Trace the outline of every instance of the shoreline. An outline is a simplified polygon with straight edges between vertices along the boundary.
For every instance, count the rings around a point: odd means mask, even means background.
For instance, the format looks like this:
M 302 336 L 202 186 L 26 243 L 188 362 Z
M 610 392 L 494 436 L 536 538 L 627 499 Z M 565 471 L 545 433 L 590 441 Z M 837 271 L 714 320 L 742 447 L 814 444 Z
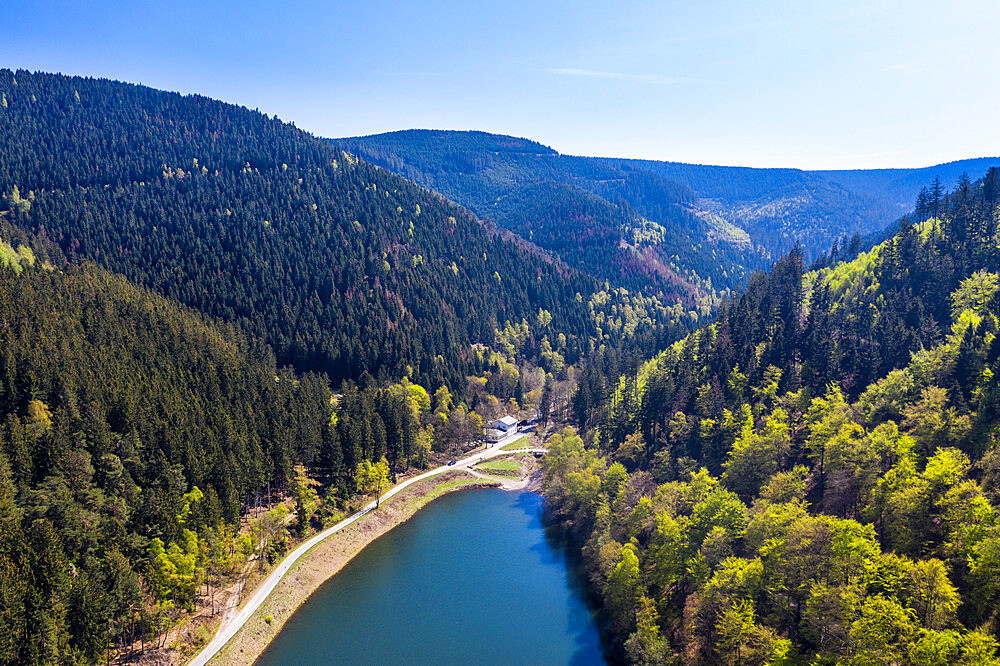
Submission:
M 517 478 L 498 478 L 467 469 L 457 469 L 422 481 L 382 504 L 379 510 L 368 514 L 336 535 L 317 544 L 288 571 L 256 612 L 209 662 L 210 666 L 251 665 L 263 654 L 291 616 L 328 580 L 338 573 L 370 544 L 407 520 L 436 499 L 448 493 L 475 488 L 498 488 L 506 491 L 533 490 L 538 484 L 537 463 L 532 459 Z

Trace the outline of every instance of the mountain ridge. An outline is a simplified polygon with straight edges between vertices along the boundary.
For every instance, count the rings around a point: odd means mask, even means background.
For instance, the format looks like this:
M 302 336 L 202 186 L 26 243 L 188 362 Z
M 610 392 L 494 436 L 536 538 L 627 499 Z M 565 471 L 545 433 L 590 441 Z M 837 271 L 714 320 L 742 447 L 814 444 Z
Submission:
M 334 144 L 436 191 L 557 254 L 570 265 L 590 275 L 627 288 L 661 292 L 667 299 L 713 298 L 715 291 L 745 278 L 736 249 L 722 237 L 710 238 L 708 231 L 713 227 L 691 211 L 694 195 L 689 189 L 650 173 L 609 166 L 593 160 L 562 155 L 536 142 L 481 132 L 460 133 L 419 130 L 355 139 L 332 140 Z M 581 251 L 581 242 L 596 235 L 606 238 L 600 252 Z M 408 155 L 394 154 L 391 143 L 400 138 L 407 140 Z M 436 165 L 432 172 L 420 169 L 420 162 Z M 534 212 L 529 216 L 519 214 L 517 210 L 528 207 Z M 540 233 L 549 240 L 540 243 L 534 235 Z M 730 267 L 741 274 L 730 280 Z
M 610 238 L 617 232 L 624 239 L 648 220 L 677 235 L 661 244 L 655 259 L 636 265 L 614 260 L 607 267 L 594 257 L 581 257 L 575 248 L 551 242 L 545 247 L 599 279 L 615 279 L 638 288 L 659 289 L 655 260 L 665 265 L 674 264 L 674 272 L 704 292 L 709 277 L 714 288 L 739 288 L 752 270 L 763 268 L 798 244 L 805 248 L 807 259 L 821 255 L 835 241 L 854 235 L 877 235 L 910 209 L 921 186 L 929 183 L 936 169 L 948 185 L 965 169 L 974 177 L 1000 162 L 1000 158 L 977 158 L 917 169 L 831 171 L 687 164 L 678 162 L 566 155 L 533 140 L 479 131 L 401 130 L 394 132 L 332 140 L 334 144 L 434 189 L 517 233 L 525 232 L 525 216 L 497 207 L 503 198 L 515 196 L 525 202 L 524 187 L 554 181 L 606 199 L 611 215 L 601 227 Z M 547 225 L 552 235 L 572 235 L 577 226 L 573 215 L 556 216 L 551 213 L 566 203 L 549 205 Z M 705 220 L 721 220 L 727 229 L 739 229 L 740 235 L 715 234 Z M 734 253 L 729 244 L 745 235 L 751 244 Z M 544 197 L 535 197 L 535 216 L 549 204 Z M 619 250 L 610 241 L 604 253 L 613 258 Z M 716 269 L 720 260 L 738 267 L 730 271 Z M 587 208 L 586 197 L 581 195 L 577 208 Z M 687 261 L 672 261 L 675 255 Z

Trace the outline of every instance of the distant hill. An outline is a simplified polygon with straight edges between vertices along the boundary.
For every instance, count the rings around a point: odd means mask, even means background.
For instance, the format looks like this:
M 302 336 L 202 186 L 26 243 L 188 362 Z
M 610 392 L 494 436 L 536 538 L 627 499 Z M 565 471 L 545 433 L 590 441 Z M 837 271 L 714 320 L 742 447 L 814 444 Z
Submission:
M 783 254 L 797 240 L 809 257 L 824 250 L 836 238 L 858 234 L 864 236 L 882 231 L 912 210 L 919 190 L 939 177 L 946 190 L 954 185 L 961 174 L 966 173 L 973 179 L 979 178 L 992 166 L 1000 166 L 1000 158 L 976 158 L 922 168 L 896 169 L 806 171 L 795 169 L 769 169 L 701 165 L 640 160 L 607 160 L 617 164 L 628 164 L 649 170 L 696 191 L 700 206 L 747 230 L 756 243 L 768 248 L 772 256 Z
M 752 269 L 763 267 L 799 244 L 808 259 L 825 252 L 836 239 L 855 234 L 874 237 L 912 208 L 918 190 L 938 176 L 949 186 L 964 172 L 977 179 L 999 158 L 980 158 L 920 169 L 829 171 L 712 166 L 642 160 L 566 156 L 531 140 L 479 132 L 413 130 L 333 140 L 342 148 L 433 189 L 558 254 L 569 263 L 601 279 L 646 289 L 677 290 L 676 277 L 682 277 L 695 289 L 705 290 L 709 277 L 713 288 L 739 288 Z
M 589 158 L 566 156 L 533 141 L 479 132 L 415 130 L 333 141 L 337 146 L 438 192 L 563 258 L 568 264 L 604 281 L 634 289 L 655 290 L 674 298 L 703 297 L 715 290 L 743 283 L 750 269 L 765 266 L 763 261 L 745 258 L 750 241 L 746 234 L 697 208 L 695 192 L 646 169 Z
M 899 169 L 841 170 L 810 172 L 855 191 L 866 193 L 881 197 L 896 207 L 900 215 L 910 211 L 921 188 L 929 185 L 936 177 L 940 178 L 943 188 L 947 190 L 954 186 L 963 172 L 974 180 L 985 174 L 990 167 L 1000 165 L 1000 157 L 982 157 L 955 161 L 922 168 Z
M 884 228 L 904 213 L 877 196 L 853 190 L 809 172 L 792 169 L 763 169 L 744 167 L 711 166 L 641 160 L 620 160 L 608 159 L 604 161 L 647 171 L 683 185 L 696 193 L 696 206 L 747 232 L 761 256 L 770 261 L 776 259 L 799 243 L 808 258 L 824 250 L 837 238 L 858 233 L 863 235 Z

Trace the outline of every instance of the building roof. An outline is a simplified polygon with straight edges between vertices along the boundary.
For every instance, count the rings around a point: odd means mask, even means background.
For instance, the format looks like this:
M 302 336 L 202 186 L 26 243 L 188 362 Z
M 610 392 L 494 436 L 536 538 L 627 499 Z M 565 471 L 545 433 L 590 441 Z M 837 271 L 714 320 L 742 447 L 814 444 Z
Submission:
M 498 419 L 496 423 L 509 427 L 515 426 L 518 424 L 518 420 L 512 416 L 505 416 L 499 419 Z

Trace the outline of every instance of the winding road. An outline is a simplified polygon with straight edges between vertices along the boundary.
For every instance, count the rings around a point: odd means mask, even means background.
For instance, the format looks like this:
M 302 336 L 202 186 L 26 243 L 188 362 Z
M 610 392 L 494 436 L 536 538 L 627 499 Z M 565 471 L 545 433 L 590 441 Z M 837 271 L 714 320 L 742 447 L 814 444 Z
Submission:
M 290 552 L 258 587 L 243 607 L 237 613 L 227 612 L 211 641 L 189 662 L 188 666 L 204 666 L 214 657 L 256 612 L 283 577 L 300 558 L 319 543 L 365 516 L 376 508 L 377 502 L 373 501 L 355 513 L 312 537 Z M 503 447 L 517 440 L 525 433 L 516 433 L 451 465 L 443 465 L 408 479 L 392 487 L 383 494 L 380 501 L 388 499 L 410 486 L 423 480 L 449 471 L 463 469 L 468 471 L 472 465 L 497 456 L 524 453 L 545 453 L 545 449 L 527 447 L 523 449 L 503 450 Z

